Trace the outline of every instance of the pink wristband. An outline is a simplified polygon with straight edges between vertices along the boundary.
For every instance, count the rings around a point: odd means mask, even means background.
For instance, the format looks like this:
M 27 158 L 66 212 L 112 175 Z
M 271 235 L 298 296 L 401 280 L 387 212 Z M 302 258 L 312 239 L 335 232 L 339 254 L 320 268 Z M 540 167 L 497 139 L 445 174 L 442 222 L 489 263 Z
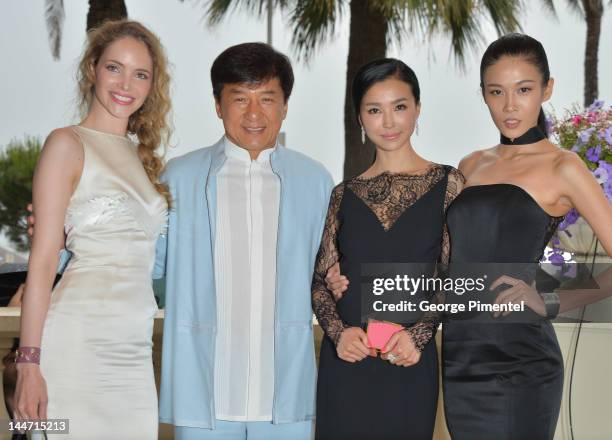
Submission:
M 38 347 L 18 347 L 15 353 L 15 363 L 31 363 L 40 364 L 40 357 L 41 349 Z

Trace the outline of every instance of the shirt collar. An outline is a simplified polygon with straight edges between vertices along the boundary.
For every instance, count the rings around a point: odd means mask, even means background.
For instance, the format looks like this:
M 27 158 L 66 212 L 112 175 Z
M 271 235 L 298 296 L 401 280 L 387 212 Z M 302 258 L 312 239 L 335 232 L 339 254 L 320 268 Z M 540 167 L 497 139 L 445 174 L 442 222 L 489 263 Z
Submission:
M 224 152 L 226 156 L 236 159 L 242 162 L 250 163 L 251 159 L 249 151 L 236 145 L 225 136 L 224 137 Z M 259 163 L 263 163 L 268 162 L 269 164 L 271 154 L 276 150 L 278 143 L 274 147 L 265 149 L 260 152 L 255 162 Z

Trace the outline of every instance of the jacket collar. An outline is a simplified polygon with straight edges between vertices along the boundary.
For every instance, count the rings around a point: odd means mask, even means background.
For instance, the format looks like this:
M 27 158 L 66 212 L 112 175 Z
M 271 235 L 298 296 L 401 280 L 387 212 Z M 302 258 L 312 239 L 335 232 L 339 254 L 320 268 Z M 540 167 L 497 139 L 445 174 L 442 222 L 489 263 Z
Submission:
M 216 175 L 227 159 L 225 152 L 225 136 L 222 136 L 212 147 L 210 174 Z M 276 174 L 282 177 L 283 173 L 283 165 L 286 160 L 286 148 L 278 142 L 276 146 L 270 154 L 270 161 L 272 169 Z

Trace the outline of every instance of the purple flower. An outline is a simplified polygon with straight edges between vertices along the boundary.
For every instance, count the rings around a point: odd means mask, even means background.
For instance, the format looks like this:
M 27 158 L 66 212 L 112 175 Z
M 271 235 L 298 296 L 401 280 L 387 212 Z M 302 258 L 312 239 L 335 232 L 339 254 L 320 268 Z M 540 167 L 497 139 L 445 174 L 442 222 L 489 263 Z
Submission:
M 612 179 L 608 179 L 608 181 L 604 182 L 603 186 L 604 192 L 608 200 L 612 203 Z
M 564 264 L 565 260 L 562 254 L 560 253 L 554 252 L 549 256 L 549 260 L 552 265 L 556 266 L 560 266 Z
M 587 143 L 589 140 L 592 134 L 595 129 L 594 127 L 591 127 L 586 129 L 579 134 L 579 138 L 582 143 Z
M 606 168 L 605 168 L 600 165 L 595 171 L 594 169 L 593 174 L 597 180 L 599 184 L 601 184 L 607 182 L 609 178 L 609 174 Z M 602 162 L 606 163 L 603 161 L 600 161 L 600 164 Z
M 608 144 L 608 145 L 612 146 L 612 127 L 609 127 L 605 130 L 604 130 L 602 135 L 600 135 L 600 139 L 605 140 Z
M 604 104 L 604 102 L 605 101 L 596 99 L 587 109 L 588 112 L 593 112 L 602 108 Z
M 601 152 L 601 146 L 597 145 L 599 146 L 589 148 L 586 153 L 586 156 L 588 160 L 592 162 L 596 162 L 599 160 Z
M 581 150 L 581 146 L 579 142 L 577 142 L 572 146 L 571 151 L 577 153 Z
M 575 208 L 572 208 L 565 216 L 564 220 L 562 222 L 559 226 L 559 229 L 562 230 L 566 229 L 568 226 L 574 224 L 580 216 L 578 212 Z
M 547 117 L 545 118 L 546 128 L 548 133 L 552 133 L 554 128 L 554 120 L 551 118 Z
M 565 277 L 572 278 L 576 278 L 577 274 L 577 264 L 574 264 L 570 263 L 566 265 L 565 264 L 564 270 L 565 270 L 563 274 Z
M 599 163 L 599 167 L 603 169 L 607 172 L 608 176 L 612 176 L 612 164 L 608 163 L 604 160 L 600 160 Z

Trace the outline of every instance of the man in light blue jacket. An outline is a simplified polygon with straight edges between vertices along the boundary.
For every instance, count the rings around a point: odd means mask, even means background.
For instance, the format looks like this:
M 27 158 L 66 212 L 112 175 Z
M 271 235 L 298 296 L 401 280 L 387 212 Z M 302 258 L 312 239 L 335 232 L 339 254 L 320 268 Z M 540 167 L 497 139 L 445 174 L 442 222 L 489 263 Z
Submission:
M 333 183 L 331 177 L 321 164 L 279 144 L 277 140 L 293 84 L 293 74 L 288 58 L 263 43 L 247 43 L 229 48 L 215 60 L 211 72 L 217 114 L 223 121 L 226 135 L 214 145 L 169 161 L 163 178 L 172 193 L 173 206 L 170 212 L 168 232 L 158 241 L 155 277 L 166 277 L 166 296 L 160 405 L 160 421 L 175 425 L 175 439 L 308 439 L 312 437 L 316 378 L 310 290 L 314 263 L 321 239 L 329 197 Z

